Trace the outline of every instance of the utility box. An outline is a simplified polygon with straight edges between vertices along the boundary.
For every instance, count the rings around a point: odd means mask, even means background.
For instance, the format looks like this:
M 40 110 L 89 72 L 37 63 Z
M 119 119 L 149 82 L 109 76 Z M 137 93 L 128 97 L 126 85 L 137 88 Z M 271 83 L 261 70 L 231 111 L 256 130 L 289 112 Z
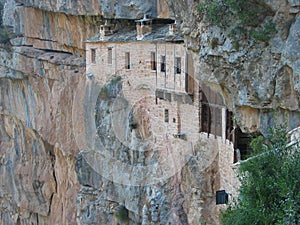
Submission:
M 216 204 L 227 204 L 228 202 L 228 195 L 225 190 L 219 190 L 221 191 L 216 191 Z

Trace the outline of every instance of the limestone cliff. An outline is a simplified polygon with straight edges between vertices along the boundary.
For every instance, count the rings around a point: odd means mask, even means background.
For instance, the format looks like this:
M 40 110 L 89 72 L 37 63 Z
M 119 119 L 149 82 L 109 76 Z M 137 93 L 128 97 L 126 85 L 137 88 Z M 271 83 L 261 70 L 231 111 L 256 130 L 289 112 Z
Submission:
M 115 224 L 119 221 L 125 224 L 199 224 L 203 222 L 210 224 L 217 224 L 219 207 L 215 206 L 215 191 L 224 188 L 234 194 L 235 187 L 234 172 L 230 167 L 233 155 L 231 145 L 223 145 L 224 153 L 215 151 L 225 143 L 218 139 L 204 137 L 194 148 L 187 161 L 173 176 L 159 182 L 136 186 L 115 183 L 99 174 L 91 165 L 87 156 L 90 150 L 82 147 L 86 141 L 87 127 L 81 109 L 85 108 L 99 129 L 98 134 L 104 138 L 105 148 L 113 148 L 110 154 L 125 163 L 138 165 L 142 162 L 152 163 L 155 156 L 139 155 L 120 143 L 111 131 L 110 100 L 114 98 L 114 93 L 122 90 L 118 82 L 108 88 L 111 97 L 99 103 L 96 108 L 91 108 L 87 93 L 92 91 L 91 79 L 85 75 L 85 40 L 98 32 L 99 26 L 105 18 L 126 19 L 140 19 L 144 14 L 164 18 L 171 16 L 176 19 L 185 38 L 185 43 L 194 56 L 197 79 L 204 81 L 223 95 L 227 105 L 235 114 L 238 123 L 244 130 L 265 132 L 273 120 L 272 109 L 278 109 L 287 113 L 290 127 L 300 126 L 299 106 L 300 74 L 299 52 L 300 6 L 299 1 L 263 0 L 272 12 L 270 16 L 275 23 L 278 31 L 268 44 L 253 41 L 239 37 L 239 49 L 234 48 L 234 41 L 228 35 L 228 30 L 208 25 L 195 8 L 198 1 L 186 0 L 172 0 L 168 2 L 170 10 L 165 8 L 167 1 L 158 1 L 122 0 L 118 1 L 102 0 L 68 0 L 64 1 L 32 0 L 6 0 L 3 15 L 3 24 L 7 26 L 11 33 L 10 43 L 0 44 L 0 218 L 0 224 Z M 135 144 L 143 150 L 147 148 L 136 136 Z M 97 165 L 97 155 L 95 155 L 95 165 L 103 169 L 101 165 Z M 98 118 L 93 114 L 97 111 Z
M 234 26 L 238 21 L 230 21 L 229 17 L 223 18 L 230 27 L 213 26 L 205 20 L 205 16 L 199 12 L 197 6 L 198 2 L 192 0 L 188 1 L 182 1 L 169 1 L 169 4 L 175 15 L 177 20 L 180 24 L 181 30 L 186 38 L 186 43 L 189 49 L 194 52 L 194 57 L 197 62 L 197 78 L 209 83 L 222 93 L 227 102 L 227 106 L 234 111 L 238 123 L 244 130 L 252 132 L 259 131 L 266 134 L 269 126 L 273 123 L 274 110 L 279 111 L 279 114 L 287 114 L 288 123 L 291 129 L 300 125 L 299 116 L 299 42 L 297 39 L 300 22 L 299 15 L 299 9 L 300 5 L 299 1 L 294 1 L 290 0 L 286 1 L 270 0 L 256 1 L 263 5 L 263 12 L 264 16 L 259 26 L 262 26 L 267 21 L 271 21 L 275 24 L 276 32 L 267 43 L 262 41 L 257 41 L 252 38 L 246 36 L 241 32 L 233 34 L 234 30 Z M 183 8 L 187 10 L 180 10 Z
M 69 223 L 66 221 L 75 221 L 75 199 L 68 197 L 76 195 L 78 188 L 74 167 L 77 149 L 73 136 L 70 118 L 72 113 L 72 101 L 78 80 L 83 72 L 84 61 L 69 54 L 45 51 L 25 46 L 12 46 L 8 52 L 2 51 L 1 56 L 1 144 L 1 206 L 6 210 L 1 210 L 1 224 L 8 224 L 25 224 L 29 223 L 36 224 L 52 224 Z M 49 216 L 53 215 L 61 215 L 63 217 Z

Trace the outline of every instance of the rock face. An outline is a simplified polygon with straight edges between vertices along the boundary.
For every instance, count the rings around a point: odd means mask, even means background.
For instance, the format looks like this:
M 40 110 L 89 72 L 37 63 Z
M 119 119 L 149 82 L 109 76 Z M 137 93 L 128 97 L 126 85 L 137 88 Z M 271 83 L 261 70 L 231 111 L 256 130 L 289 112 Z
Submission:
M 11 28 L 13 34 L 9 44 L 0 44 L 0 224 L 119 224 L 202 224 L 218 224 L 218 212 L 223 206 L 215 206 L 215 190 L 225 189 L 234 195 L 238 185 L 231 165 L 233 157 L 232 146 L 218 138 L 204 136 L 195 147 L 186 164 L 172 177 L 152 184 L 133 186 L 115 183 L 101 175 L 90 162 L 92 156 L 98 169 L 103 169 L 103 165 L 97 165 L 97 155 L 93 155 L 90 150 L 82 147 L 87 140 L 84 136 L 87 132 L 86 122 L 78 109 L 84 107 L 91 117 L 95 117 L 84 91 L 92 88 L 90 84 L 93 78 L 85 75 L 85 40 L 95 35 L 104 19 L 139 19 L 145 14 L 162 18 L 175 17 L 178 23 L 186 44 L 194 56 L 197 78 L 222 94 L 228 107 L 234 112 L 237 122 L 243 130 L 266 132 L 269 126 L 276 120 L 272 111 L 277 108 L 279 117 L 286 114 L 290 128 L 300 126 L 299 105 L 300 79 L 299 42 L 300 18 L 300 5 L 298 0 L 281 1 L 263 0 L 272 10 L 271 18 L 276 24 L 277 32 L 268 45 L 239 37 L 239 48 L 234 47 L 234 41 L 229 36 L 228 30 L 210 26 L 204 22 L 202 16 L 196 12 L 196 4 L 193 0 L 151 1 L 132 0 L 112 1 L 108 0 L 70 1 L 6 0 L 3 15 L 3 23 Z M 95 118 L 94 125 L 98 127 L 98 135 L 102 136 L 106 148 L 110 146 L 112 155 L 125 163 L 138 165 L 146 159 L 151 163 L 151 157 L 134 154 L 127 148 L 123 148 L 110 131 L 110 107 L 107 101 L 98 104 L 98 114 L 102 118 Z M 117 86 L 112 89 L 112 97 L 121 87 Z M 169 9 L 165 7 L 168 1 Z
M 3 187 L 1 190 L 1 197 L 6 201 L 1 201 L 2 208 L 1 213 L 1 224 L 8 224 L 13 221 L 15 224 L 19 219 L 17 214 L 18 208 L 23 210 L 32 212 L 35 216 L 25 218 L 29 221 L 38 215 L 45 217 L 50 213 L 53 196 L 56 191 L 56 179 L 53 173 L 54 165 L 54 147 L 44 142 L 39 135 L 30 129 L 25 127 L 23 123 L 14 118 L 7 115 L 6 117 L 2 116 L 1 125 L 3 129 L 1 133 L 1 149 L 5 150 L 1 163 L 2 170 L 1 183 Z M 10 218 L 10 213 L 15 214 L 11 217 L 11 221 L 7 218 Z M 31 149 L 33 151 L 27 151 L 27 149 Z
M 300 125 L 299 116 L 299 40 L 297 40 L 299 27 L 299 1 L 263 1 L 271 16 L 265 18 L 273 21 L 276 26 L 276 32 L 267 44 L 244 36 L 241 33 L 233 38 L 231 34 L 232 27 L 226 28 L 221 28 L 209 25 L 205 20 L 203 16 L 199 14 L 196 7 L 192 7 L 194 1 L 182 1 L 180 0 L 175 3 L 170 3 L 171 7 L 174 11 L 180 24 L 181 29 L 185 35 L 187 47 L 191 49 L 194 53 L 194 57 L 198 63 L 197 68 L 198 79 L 205 81 L 215 86 L 222 93 L 226 100 L 228 107 L 232 109 L 235 113 L 240 126 L 245 130 L 252 132 L 259 131 L 266 134 L 271 123 L 274 113 L 271 113 L 274 109 L 287 114 L 288 125 L 292 128 L 296 127 Z M 249 116 L 253 120 L 251 126 L 249 123 Z M 180 8 L 188 9 L 183 11 Z M 179 5 L 183 7 L 175 7 Z
M 146 132 L 142 132 L 142 124 L 138 118 L 139 112 L 134 110 L 123 96 L 123 80 L 115 78 L 98 91 L 95 100 L 88 102 L 96 102 L 94 110 L 87 110 L 95 112 L 90 116 L 95 122 L 95 129 L 100 142 L 84 150 L 79 153 L 76 164 L 76 169 L 78 180 L 83 187 L 77 197 L 78 224 L 95 224 L 98 220 L 102 224 L 125 222 L 132 224 L 198 224 L 206 221 L 210 224 L 218 224 L 218 211 L 221 207 L 215 205 L 215 190 L 225 189 L 235 196 L 236 192 L 235 187 L 239 185 L 235 181 L 235 171 L 231 168 L 233 157 L 233 149 L 231 144 L 220 137 L 202 135 L 199 141 L 194 144 L 193 151 L 180 155 L 169 145 L 171 152 L 170 157 L 165 157 L 166 151 L 162 150 L 152 149 L 154 145 L 148 142 Z M 86 84 L 86 91 L 80 95 L 94 96 L 91 85 L 92 81 L 88 80 Z M 120 137 L 114 126 L 124 127 L 124 139 Z M 163 159 L 170 168 L 163 167 L 159 159 Z M 120 117 L 119 124 L 115 124 L 116 116 L 116 111 Z M 171 167 L 174 171 L 171 176 L 167 176 Z M 122 210 L 126 212 L 125 218 L 120 216 Z M 94 135 L 87 130 L 81 136 L 88 132 L 87 136 Z M 85 117 L 87 121 L 85 127 L 89 126 L 89 118 Z M 180 163 L 180 160 L 185 160 L 185 163 Z M 135 123 L 131 118 L 136 118 Z M 144 168 L 149 168 L 143 173 Z M 88 142 L 92 142 L 91 138 Z
M 47 11 L 31 7 L 25 7 L 22 5 L 17 4 L 13 1 L 8 1 L 5 6 L 4 17 L 4 24 L 11 26 L 17 37 L 12 40 L 12 45 L 24 45 L 33 46 L 34 48 L 59 51 L 64 52 L 69 52 L 84 56 L 84 41 L 90 36 L 95 34 L 98 30 L 97 22 L 102 21 L 94 16 L 90 16 L 68 15 L 62 12 Z
M 144 1 L 140 0 L 123 0 L 119 1 L 115 0 L 111 1 L 112 0 L 89 0 L 85 1 L 77 0 L 68 0 L 64 1 L 58 0 L 50 1 L 44 0 L 40 1 L 32 0 L 21 0 L 17 2 L 27 7 L 31 7 L 40 9 L 44 11 L 50 11 L 58 13 L 65 13 L 65 14 L 78 16 L 79 15 L 100 15 L 106 18 L 114 18 L 137 19 L 143 17 L 144 14 L 148 14 L 149 16 L 156 17 L 158 16 L 157 1 L 155 0 Z
M 76 180 L 75 167 L 75 158 L 77 153 L 75 141 L 72 135 L 72 125 L 69 119 L 72 114 L 72 96 L 74 96 L 74 89 L 83 71 L 84 61 L 71 55 L 54 52 L 48 52 L 29 47 L 11 47 L 10 52 L 1 52 L 1 125 L 1 196 L 0 201 L 6 211 L 1 211 L 1 218 L 2 224 L 16 224 L 18 220 L 20 224 L 60 224 L 62 220 L 65 225 L 70 221 L 76 221 L 73 213 L 75 209 L 75 198 L 70 197 L 76 195 L 79 187 Z M 49 215 L 57 215 L 63 213 L 61 218 Z

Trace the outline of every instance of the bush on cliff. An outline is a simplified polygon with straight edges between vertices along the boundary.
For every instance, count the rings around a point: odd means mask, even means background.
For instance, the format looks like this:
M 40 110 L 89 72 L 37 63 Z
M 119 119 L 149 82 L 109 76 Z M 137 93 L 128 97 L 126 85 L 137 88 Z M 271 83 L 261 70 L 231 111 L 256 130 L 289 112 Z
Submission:
M 222 215 L 222 225 L 243 224 L 247 225 L 260 224 L 300 224 L 300 154 L 299 147 L 287 147 L 288 139 L 286 133 L 286 129 L 282 126 L 278 126 L 270 131 L 270 136 L 267 140 L 261 136 L 253 140 L 251 144 L 253 149 L 253 156 L 241 163 L 239 170 L 239 176 L 241 183 L 239 199 L 229 207 Z
M 8 29 L 7 27 L 3 25 L 3 10 L 4 6 L 2 2 L 0 0 L 0 43 L 5 44 L 9 43 L 10 38 L 10 34 Z
M 273 35 L 275 34 L 276 30 L 275 24 L 270 20 L 265 21 L 266 17 L 274 15 L 274 13 L 270 7 L 260 0 L 207 0 L 198 4 L 198 10 L 200 14 L 205 15 L 206 21 L 213 25 L 224 27 L 231 27 L 233 34 L 237 30 L 244 35 L 241 36 L 251 38 L 257 41 L 268 42 Z

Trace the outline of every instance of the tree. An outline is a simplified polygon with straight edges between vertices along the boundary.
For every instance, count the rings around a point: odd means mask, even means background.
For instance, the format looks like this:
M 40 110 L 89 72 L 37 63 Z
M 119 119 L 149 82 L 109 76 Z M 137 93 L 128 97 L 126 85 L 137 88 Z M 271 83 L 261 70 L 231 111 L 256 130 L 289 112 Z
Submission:
M 239 173 L 239 178 L 241 182 L 239 197 L 236 202 L 229 206 L 226 211 L 221 215 L 222 225 L 232 224 L 239 225 L 252 225 L 257 224 L 261 225 L 280 224 L 300 224 L 300 155 L 299 146 L 293 146 L 287 147 L 288 141 L 288 137 L 284 126 L 277 126 L 271 130 L 268 139 L 261 136 L 252 140 L 251 145 L 253 152 L 252 156 L 240 164 Z

